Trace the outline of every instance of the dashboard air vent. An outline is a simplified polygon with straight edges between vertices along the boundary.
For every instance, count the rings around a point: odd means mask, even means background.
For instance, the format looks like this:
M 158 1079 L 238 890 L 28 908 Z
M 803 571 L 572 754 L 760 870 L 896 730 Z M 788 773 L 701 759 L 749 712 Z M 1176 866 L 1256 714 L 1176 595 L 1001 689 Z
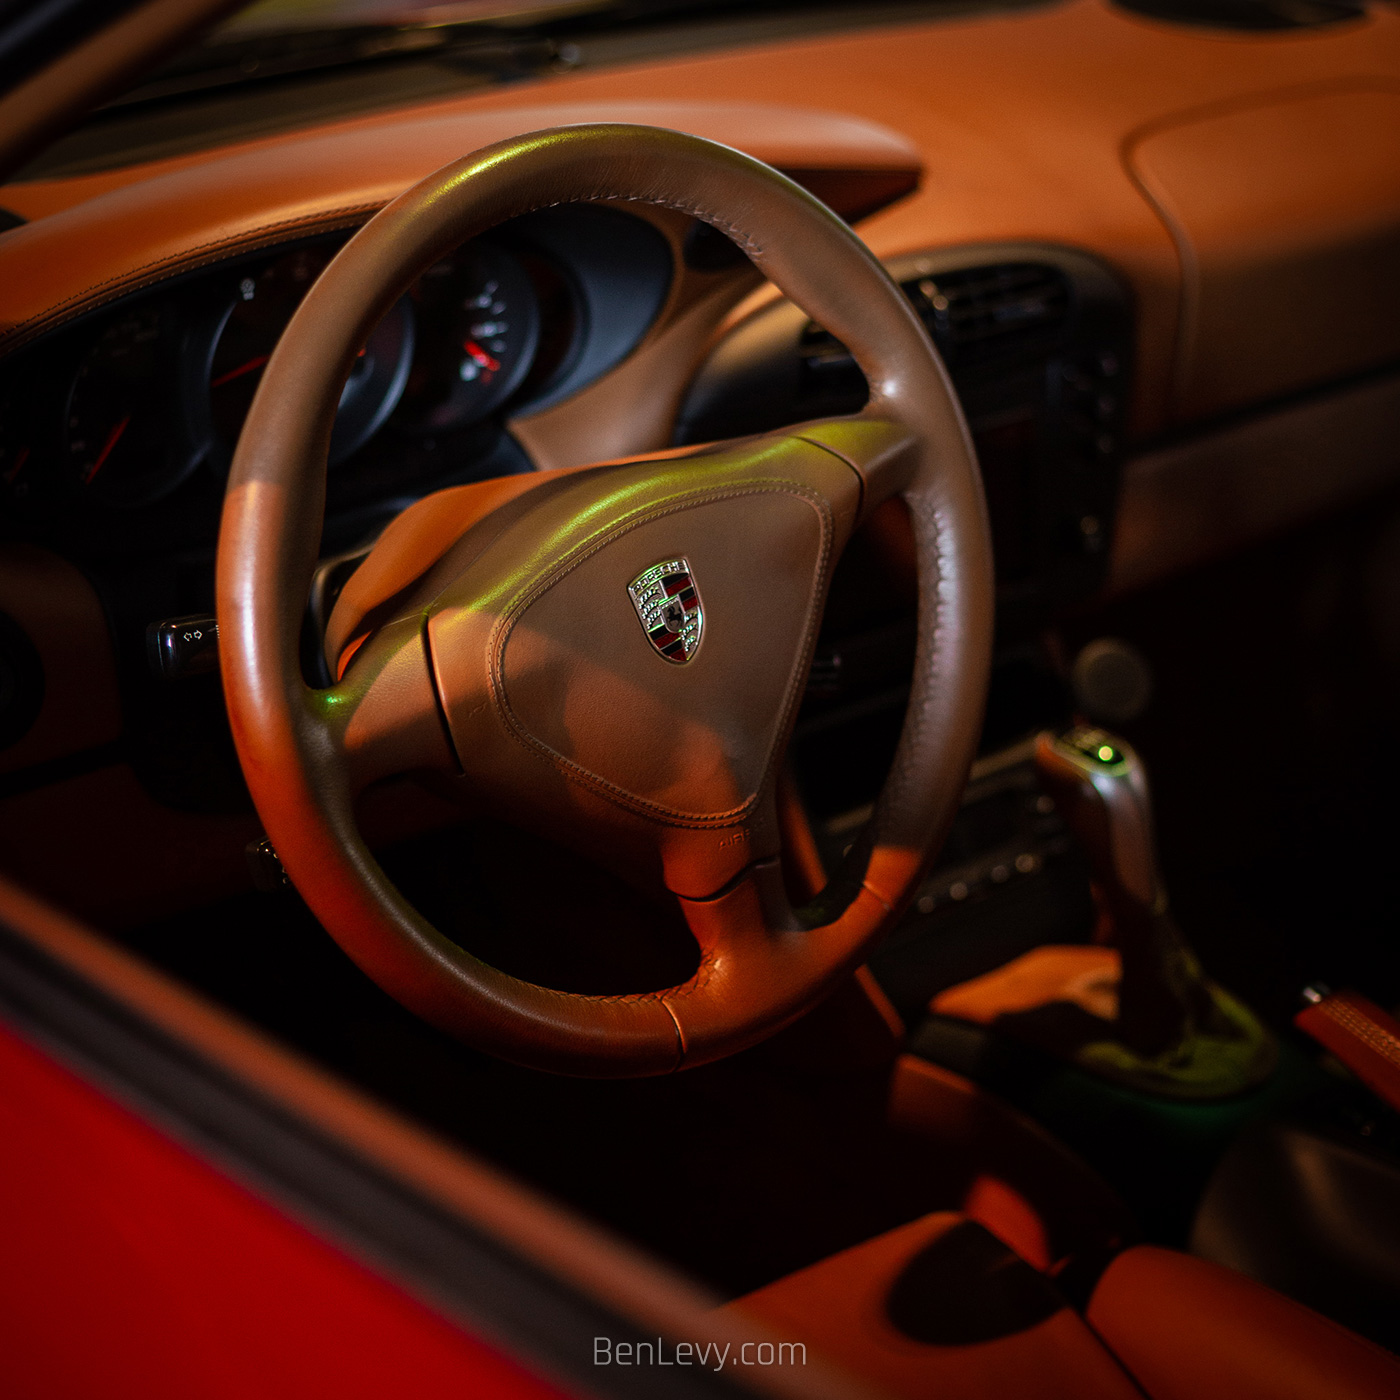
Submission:
M 951 370 L 955 372 L 994 362 L 1003 363 L 1054 351 L 1062 335 L 1070 309 L 1070 289 L 1065 275 L 1056 267 L 1035 263 L 1007 263 L 951 271 L 907 280 L 900 285 L 923 321 Z M 843 345 L 815 324 L 808 326 L 802 338 L 801 355 L 814 368 L 833 369 L 850 359 Z
M 951 363 L 967 364 L 1034 353 L 1051 348 L 1058 339 L 1070 305 L 1066 279 L 1058 269 L 1041 264 L 1006 264 L 952 272 L 903 284 L 903 289 Z

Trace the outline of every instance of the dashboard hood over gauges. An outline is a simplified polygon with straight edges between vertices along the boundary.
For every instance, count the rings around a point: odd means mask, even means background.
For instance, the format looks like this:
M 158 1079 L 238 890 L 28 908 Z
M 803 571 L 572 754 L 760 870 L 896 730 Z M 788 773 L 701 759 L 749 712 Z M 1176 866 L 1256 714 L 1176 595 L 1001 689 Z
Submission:
M 496 111 L 418 112 L 346 122 L 329 131 L 265 139 L 224 155 L 175 158 L 139 168 L 10 188 L 8 196 L 14 211 L 45 226 L 14 229 L 5 252 L 12 273 L 0 295 L 0 353 L 140 287 L 216 260 L 306 235 L 354 227 L 428 173 L 465 152 L 535 129 L 605 120 L 663 126 L 735 146 L 802 182 L 838 212 L 854 219 L 917 188 L 923 161 L 912 142 L 877 122 L 815 109 L 763 103 L 653 100 L 644 102 L 560 103 Z

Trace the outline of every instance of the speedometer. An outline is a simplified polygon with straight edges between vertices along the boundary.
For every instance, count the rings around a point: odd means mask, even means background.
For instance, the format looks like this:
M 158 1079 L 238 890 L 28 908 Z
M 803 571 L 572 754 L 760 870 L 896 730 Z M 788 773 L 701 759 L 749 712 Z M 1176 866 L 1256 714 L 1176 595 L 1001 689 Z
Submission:
M 216 437 L 229 451 L 236 443 L 265 368 L 292 315 L 333 254 L 333 250 L 315 246 L 287 253 L 260 271 L 240 278 L 236 296 L 219 326 L 210 363 L 208 386 L 209 415 Z M 395 305 L 377 326 L 362 349 L 343 388 L 328 454 L 332 465 L 351 455 L 375 432 L 395 408 L 407 382 L 415 342 L 412 311 L 406 298 Z

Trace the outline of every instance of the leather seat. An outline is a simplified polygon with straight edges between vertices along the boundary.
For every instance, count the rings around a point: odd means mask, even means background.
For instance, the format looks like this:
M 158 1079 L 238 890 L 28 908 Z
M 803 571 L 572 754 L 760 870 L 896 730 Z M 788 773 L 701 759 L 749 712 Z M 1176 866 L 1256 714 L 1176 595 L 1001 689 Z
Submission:
M 1377 1400 L 1400 1398 L 1400 1359 L 1315 1312 L 1233 1270 L 1174 1251 L 1141 1245 L 1118 1256 L 1103 1275 L 1090 1300 L 1085 1318 L 1153 1400 Z
M 1242 1275 L 1173 1251 L 1140 1245 L 1119 1255 L 1100 1278 L 1082 1318 L 1047 1279 L 977 1223 L 953 1212 L 934 1213 L 796 1272 L 730 1304 L 726 1311 L 762 1324 L 766 1336 L 799 1342 L 889 1395 L 929 1400 L 1140 1400 L 1144 1392 L 1153 1400 L 1396 1400 L 1400 1395 L 1400 1361 L 1372 1344 Z

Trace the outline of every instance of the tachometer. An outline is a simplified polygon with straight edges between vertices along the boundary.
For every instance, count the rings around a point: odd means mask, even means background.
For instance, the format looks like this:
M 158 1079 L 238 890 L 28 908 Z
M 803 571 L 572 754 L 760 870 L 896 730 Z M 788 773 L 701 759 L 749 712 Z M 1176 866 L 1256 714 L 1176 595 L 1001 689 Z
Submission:
M 63 449 L 69 488 L 85 498 L 116 505 L 138 504 L 157 497 L 177 484 L 197 458 L 178 426 L 178 406 L 174 393 L 173 315 L 164 304 L 134 308 L 109 325 L 83 355 L 68 393 Z
M 259 272 L 242 277 L 233 303 L 224 315 L 215 340 L 208 380 L 209 414 L 215 434 L 228 450 L 236 443 L 265 367 L 294 312 L 334 252 L 328 248 L 305 248 L 284 255 Z M 414 346 L 413 314 L 406 300 L 397 304 L 372 332 L 343 389 L 331 441 L 330 462 L 337 463 L 350 455 L 374 433 L 396 406 L 407 382 Z
M 531 366 L 539 340 L 540 314 L 534 286 L 521 264 L 511 255 L 489 244 L 475 243 L 427 269 L 412 292 L 417 315 L 418 345 L 403 409 L 396 422 L 428 433 L 476 422 L 500 405 L 519 386 Z

